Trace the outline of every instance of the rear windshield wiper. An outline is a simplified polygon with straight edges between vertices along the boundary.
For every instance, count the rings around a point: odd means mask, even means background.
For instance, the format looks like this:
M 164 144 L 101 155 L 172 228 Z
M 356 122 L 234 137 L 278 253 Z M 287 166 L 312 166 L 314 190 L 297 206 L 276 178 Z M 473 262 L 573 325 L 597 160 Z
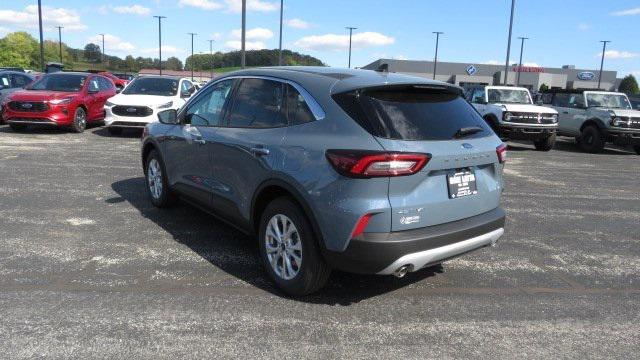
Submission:
M 484 129 L 480 127 L 474 127 L 465 127 L 461 128 L 455 133 L 453 137 L 456 138 L 461 138 L 474 134 L 484 131 Z

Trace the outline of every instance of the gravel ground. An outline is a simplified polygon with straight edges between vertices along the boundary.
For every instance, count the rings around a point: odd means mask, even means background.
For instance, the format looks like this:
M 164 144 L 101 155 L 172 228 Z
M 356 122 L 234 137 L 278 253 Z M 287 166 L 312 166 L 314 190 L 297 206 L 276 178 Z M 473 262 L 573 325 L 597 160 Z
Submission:
M 333 274 L 326 289 L 308 298 L 292 299 L 282 296 L 267 280 L 257 260 L 257 248 L 252 239 L 185 204 L 170 210 L 153 209 L 146 197 L 139 157 L 139 133 L 110 138 L 104 129 L 94 128 L 80 135 L 51 130 L 15 133 L 0 125 L 0 352 L 3 358 L 296 358 L 634 358 L 640 342 L 640 157 L 615 147 L 596 155 L 580 153 L 572 141 L 562 139 L 550 153 L 534 152 L 532 146 L 513 143 L 510 148 L 503 205 L 509 216 L 505 235 L 497 245 L 402 278 Z

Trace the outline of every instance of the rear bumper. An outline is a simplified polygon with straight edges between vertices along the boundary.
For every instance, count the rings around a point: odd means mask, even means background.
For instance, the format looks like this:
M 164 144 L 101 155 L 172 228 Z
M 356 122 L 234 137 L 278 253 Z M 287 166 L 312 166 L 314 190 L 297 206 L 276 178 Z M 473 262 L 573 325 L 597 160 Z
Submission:
M 486 213 L 457 221 L 413 230 L 385 233 L 365 233 L 356 239 L 352 239 L 344 252 L 338 252 L 326 251 L 325 256 L 327 263 L 334 268 L 345 271 L 364 274 L 391 274 L 401 266 L 410 265 L 409 271 L 416 271 L 426 266 L 433 265 L 480 248 L 492 245 L 502 236 L 505 222 L 505 214 L 502 209 L 498 208 Z
M 505 123 L 500 123 L 500 136 L 515 140 L 540 140 L 545 139 L 556 133 L 557 128 L 557 124 L 551 125 L 521 124 L 513 123 L 509 124 Z

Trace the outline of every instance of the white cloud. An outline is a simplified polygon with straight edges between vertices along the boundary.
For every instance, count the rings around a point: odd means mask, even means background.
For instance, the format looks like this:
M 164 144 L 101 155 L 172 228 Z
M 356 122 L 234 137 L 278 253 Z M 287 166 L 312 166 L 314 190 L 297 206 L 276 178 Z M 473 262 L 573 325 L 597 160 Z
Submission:
M 290 27 L 300 29 L 307 29 L 311 27 L 311 24 L 307 22 L 297 18 L 295 18 L 291 19 L 285 20 L 285 24 Z
M 136 5 L 128 6 L 119 6 L 113 7 L 113 11 L 117 13 L 126 14 L 131 14 L 140 15 L 142 16 L 150 14 L 151 10 L 148 8 L 140 5 L 134 4 Z
M 329 34 L 323 35 L 316 35 L 304 37 L 295 42 L 296 46 L 306 50 L 329 51 L 335 51 L 348 49 L 349 45 L 349 35 Z M 389 45 L 394 43 L 395 39 L 380 33 L 374 32 L 361 32 L 353 35 L 352 42 L 352 48 L 364 48 L 369 47 Z
M 611 50 L 607 50 L 605 53 L 605 58 L 610 59 L 628 59 L 638 57 L 639 55 L 640 54 L 626 51 Z M 601 52 L 594 56 L 598 58 L 602 57 L 602 52 Z
M 274 33 L 270 30 L 265 28 L 255 28 L 246 30 L 246 40 L 250 41 L 267 40 L 273 37 Z M 231 31 L 231 36 L 236 39 L 241 39 L 241 29 L 236 29 Z
M 265 49 L 266 47 L 265 43 L 261 41 L 245 41 L 245 49 L 248 50 L 258 50 Z M 240 50 L 241 48 L 241 41 L 239 40 L 231 40 L 226 42 L 225 41 L 225 46 L 230 49 L 236 50 Z
M 495 60 L 487 60 L 489 61 L 482 62 L 482 64 L 489 65 L 502 65 L 503 63 L 499 62 L 501 61 Z
M 135 49 L 135 46 L 129 42 L 123 41 L 119 37 L 109 34 L 105 34 L 104 38 L 105 44 L 105 49 L 103 49 L 107 54 L 111 52 L 129 52 Z M 88 37 L 88 41 L 96 44 L 102 46 L 102 35 L 97 35 L 89 38 Z
M 578 30 L 583 31 L 587 31 L 591 29 L 591 25 L 590 25 L 586 23 L 581 23 L 579 24 L 578 25 Z
M 209 0 L 180 0 L 178 4 L 181 8 L 182 7 L 186 6 L 199 8 L 205 10 L 215 10 L 222 9 L 224 6 L 220 3 Z
M 640 70 L 636 70 L 634 71 L 629 72 L 636 77 L 640 77 Z
M 223 35 L 219 32 L 214 32 L 216 33 L 211 34 L 211 39 L 215 40 L 219 40 L 222 36 Z
M 175 55 L 179 54 L 184 53 L 184 50 L 168 45 L 164 45 L 163 44 L 162 49 L 163 58 L 165 58 L 165 54 L 168 55 Z M 140 50 L 140 53 L 144 54 L 157 55 L 158 53 L 158 49 L 157 47 L 155 48 L 149 48 Z
M 275 2 L 271 2 L 259 0 L 247 0 L 246 7 L 247 7 L 247 11 L 268 12 L 279 10 L 279 3 Z M 227 9 L 232 12 L 241 12 L 241 8 L 242 0 L 225 0 L 227 5 Z
M 640 15 L 640 7 L 635 7 L 637 8 L 634 8 L 618 11 L 611 13 L 611 15 L 616 16 L 627 16 Z
M 527 67 L 541 67 L 538 63 L 532 62 L 523 62 L 522 66 Z
M 43 28 L 52 28 L 56 26 L 64 26 L 65 31 L 78 31 L 85 30 L 87 26 L 83 24 L 79 15 L 75 10 L 62 8 L 55 8 L 44 6 L 42 8 Z M 33 29 L 38 27 L 38 10 L 37 5 L 28 5 L 23 11 L 5 10 L 0 10 L 0 23 L 9 24 L 24 28 Z
M 10 32 L 10 30 L 8 28 L 0 27 L 0 36 L 4 36 Z

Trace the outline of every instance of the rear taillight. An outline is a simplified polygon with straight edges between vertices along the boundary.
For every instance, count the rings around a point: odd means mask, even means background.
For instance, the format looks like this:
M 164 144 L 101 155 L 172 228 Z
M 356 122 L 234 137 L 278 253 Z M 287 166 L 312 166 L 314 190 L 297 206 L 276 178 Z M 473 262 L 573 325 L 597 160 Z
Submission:
M 337 172 L 345 176 L 361 178 L 380 177 L 386 177 L 410 175 L 419 172 L 427 163 L 431 158 L 430 154 L 414 153 L 390 152 L 385 152 L 354 150 L 328 150 L 326 153 L 327 158 Z
M 499 146 L 496 149 L 497 156 L 500 163 L 505 163 L 507 159 L 507 145 L 503 143 Z

